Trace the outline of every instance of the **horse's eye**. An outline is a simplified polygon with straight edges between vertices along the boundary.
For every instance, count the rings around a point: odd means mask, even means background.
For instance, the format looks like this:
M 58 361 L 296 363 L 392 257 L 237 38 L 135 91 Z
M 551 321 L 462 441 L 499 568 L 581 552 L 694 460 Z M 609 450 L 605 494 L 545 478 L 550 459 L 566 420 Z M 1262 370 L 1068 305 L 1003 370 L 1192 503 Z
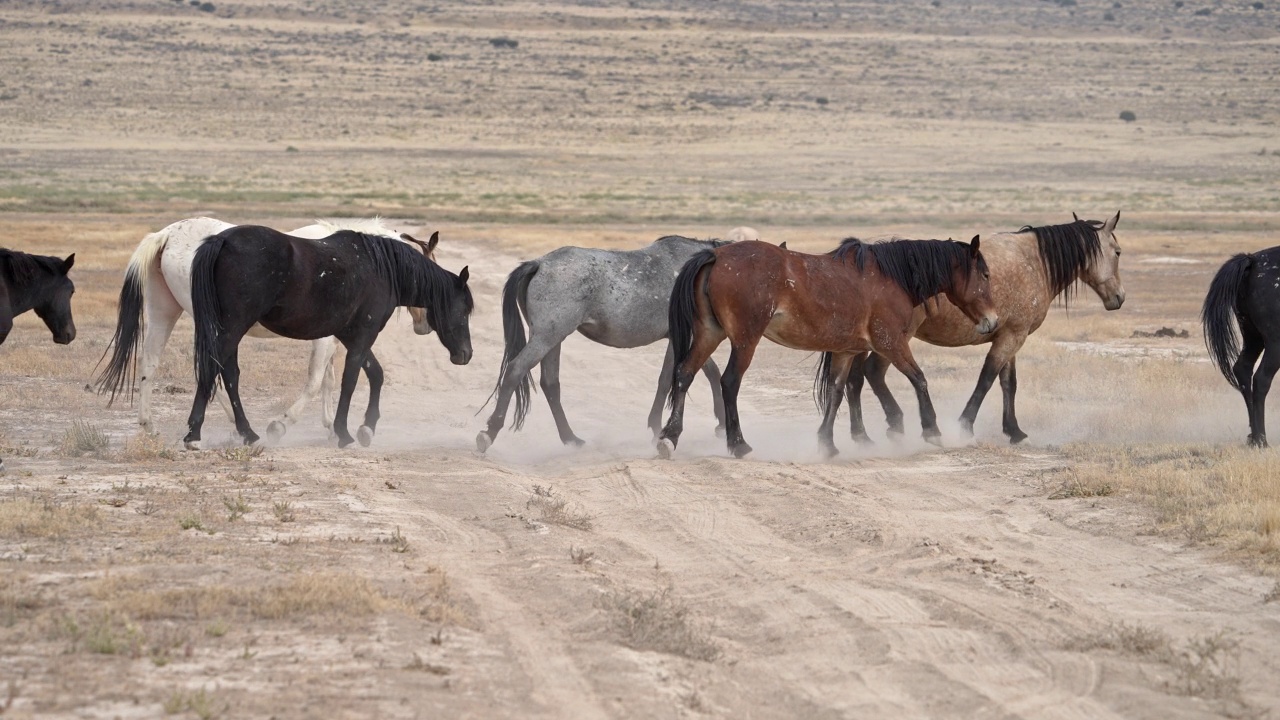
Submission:
M 1116 255 L 1119 256 L 1121 255 L 1121 250 L 1122 249 L 1118 248 L 1116 250 Z

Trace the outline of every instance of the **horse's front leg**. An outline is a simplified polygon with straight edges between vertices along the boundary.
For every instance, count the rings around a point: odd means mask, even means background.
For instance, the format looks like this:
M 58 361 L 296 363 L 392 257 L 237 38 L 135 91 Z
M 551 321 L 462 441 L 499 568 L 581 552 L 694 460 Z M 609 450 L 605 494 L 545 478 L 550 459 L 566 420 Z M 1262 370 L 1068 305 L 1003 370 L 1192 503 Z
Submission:
M 358 377 L 367 357 L 368 347 L 363 345 L 358 348 L 348 345 L 346 358 L 342 376 L 340 395 L 333 424 L 333 431 L 337 438 L 339 447 L 346 447 L 355 441 L 349 432 L 347 426 L 347 422 L 351 400 Z
M 363 367 L 370 386 L 369 400 L 365 415 L 364 422 L 357 432 L 357 438 L 361 445 L 366 447 L 370 445 L 373 438 L 380 415 L 380 392 L 383 385 L 384 375 L 382 367 L 370 349 L 366 354 L 366 358 Z
M 907 377 L 916 391 L 924 439 L 931 444 L 941 446 L 941 433 L 937 425 L 936 414 L 929 393 L 925 376 L 911 354 L 908 342 L 904 339 L 896 348 L 889 349 L 884 352 L 885 357 L 891 361 L 895 367 Z

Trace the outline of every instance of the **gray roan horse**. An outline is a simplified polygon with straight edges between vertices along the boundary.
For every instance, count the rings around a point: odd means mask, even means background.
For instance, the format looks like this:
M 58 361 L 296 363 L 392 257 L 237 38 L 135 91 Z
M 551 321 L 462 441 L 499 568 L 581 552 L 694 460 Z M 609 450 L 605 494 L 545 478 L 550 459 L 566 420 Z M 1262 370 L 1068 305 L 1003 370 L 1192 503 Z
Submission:
M 668 337 L 667 308 L 676 275 L 687 260 L 700 251 L 716 248 L 729 242 L 666 236 L 639 250 L 625 251 L 564 247 L 518 266 L 509 276 L 503 291 L 504 356 L 494 394 L 498 400 L 485 430 L 477 434 L 477 450 L 485 452 L 502 429 L 512 396 L 516 398 L 515 430 L 521 428 L 529 408 L 532 368 L 541 363 L 540 383 L 554 417 L 563 444 L 583 445 L 570 427 L 560 400 L 559 367 L 562 341 L 576 330 L 597 343 L 619 348 L 643 347 Z M 668 346 L 648 424 L 656 436 L 661 427 L 661 414 L 671 381 L 673 356 Z M 702 369 L 712 387 L 719 434 L 725 424 L 719 370 L 710 359 Z M 530 337 L 526 340 L 521 313 L 529 323 Z

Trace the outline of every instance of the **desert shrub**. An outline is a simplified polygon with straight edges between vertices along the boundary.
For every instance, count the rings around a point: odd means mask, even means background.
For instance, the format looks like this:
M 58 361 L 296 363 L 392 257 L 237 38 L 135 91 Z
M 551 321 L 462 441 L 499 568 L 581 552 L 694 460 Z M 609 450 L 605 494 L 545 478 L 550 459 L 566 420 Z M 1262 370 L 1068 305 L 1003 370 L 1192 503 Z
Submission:
M 1126 122 L 1132 122 L 1136 121 L 1136 117 L 1135 113 L 1129 110 L 1124 110 L 1119 115 L 1119 119 Z

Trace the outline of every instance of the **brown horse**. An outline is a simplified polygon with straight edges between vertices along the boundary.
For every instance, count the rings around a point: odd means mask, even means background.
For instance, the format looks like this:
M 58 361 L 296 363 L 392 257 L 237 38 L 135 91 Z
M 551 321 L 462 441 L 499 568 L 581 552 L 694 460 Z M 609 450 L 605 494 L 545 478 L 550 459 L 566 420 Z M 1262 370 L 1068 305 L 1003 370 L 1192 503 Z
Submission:
M 916 309 L 910 334 L 936 346 L 954 347 L 992 343 L 977 384 L 960 417 L 961 426 L 970 436 L 981 403 L 998 375 L 1004 399 L 1003 431 L 1015 445 L 1027 437 L 1017 423 L 1014 404 L 1017 386 L 1016 355 L 1028 336 L 1042 324 L 1055 297 L 1061 297 L 1065 305 L 1080 281 L 1092 288 L 1109 311 L 1119 309 L 1126 300 L 1119 273 L 1120 248 L 1114 234 L 1120 213 L 1105 222 L 1075 218 L 1073 223 L 1041 227 L 1027 226 L 1016 232 L 988 235 L 981 246 L 992 272 L 991 293 L 1001 320 L 999 331 L 989 334 L 976 333 L 963 310 L 946 301 Z M 865 376 L 885 410 L 890 434 L 903 433 L 903 412 L 885 384 L 886 359 L 874 354 L 865 364 Z M 862 383 L 857 379 L 847 386 L 851 415 L 851 433 L 858 441 L 869 441 L 862 422 L 859 396 Z
M 908 348 L 914 307 L 943 292 L 986 334 L 996 330 L 997 320 L 989 293 L 987 268 L 975 236 L 971 244 L 934 240 L 902 240 L 872 245 L 850 238 L 829 255 L 808 255 L 760 242 L 737 243 L 698 253 L 686 263 L 676 280 L 669 306 L 669 328 L 675 362 L 669 419 L 661 434 L 658 449 L 663 458 L 672 454 L 682 431 L 684 400 L 693 376 L 726 337 L 732 342 L 732 353 L 722 379 L 728 448 L 736 458 L 752 451 L 742 434 L 736 402 L 740 384 L 762 336 L 793 349 L 833 352 L 829 366 L 830 392 L 823 392 L 827 405 L 820 436 L 828 453 L 835 454 L 831 428 L 851 366 L 869 351 L 881 352 L 912 380 L 918 396 L 925 439 L 936 443 L 940 436 L 924 376 Z

